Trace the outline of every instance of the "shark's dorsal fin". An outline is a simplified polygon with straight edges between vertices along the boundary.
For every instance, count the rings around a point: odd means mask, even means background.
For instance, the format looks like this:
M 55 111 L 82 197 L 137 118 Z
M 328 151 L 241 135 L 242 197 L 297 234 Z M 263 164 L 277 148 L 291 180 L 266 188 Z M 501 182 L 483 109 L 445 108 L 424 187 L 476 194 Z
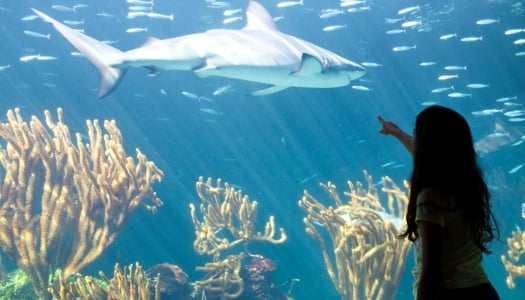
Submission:
M 149 37 L 142 46 L 142 47 L 147 46 L 157 41 L 158 41 L 158 39 L 153 37 Z
M 264 7 L 255 1 L 251 0 L 253 1 L 249 1 L 246 11 L 246 16 L 247 22 L 243 30 L 278 30 L 271 16 Z

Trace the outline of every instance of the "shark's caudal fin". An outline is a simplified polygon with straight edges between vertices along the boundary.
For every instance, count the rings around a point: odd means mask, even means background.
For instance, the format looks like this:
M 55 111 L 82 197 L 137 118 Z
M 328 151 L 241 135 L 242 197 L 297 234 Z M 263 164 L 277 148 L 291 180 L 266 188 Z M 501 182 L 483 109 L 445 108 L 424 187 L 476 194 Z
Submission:
M 122 51 L 112 47 L 100 41 L 94 39 L 63 24 L 41 12 L 35 9 L 31 10 L 46 22 L 51 23 L 56 30 L 60 33 L 79 51 L 92 63 L 98 68 L 101 77 L 100 80 L 98 94 L 98 98 L 103 98 L 114 90 L 125 73 L 125 68 L 124 70 L 110 66 L 113 63 L 118 61 L 118 57 L 122 56 Z

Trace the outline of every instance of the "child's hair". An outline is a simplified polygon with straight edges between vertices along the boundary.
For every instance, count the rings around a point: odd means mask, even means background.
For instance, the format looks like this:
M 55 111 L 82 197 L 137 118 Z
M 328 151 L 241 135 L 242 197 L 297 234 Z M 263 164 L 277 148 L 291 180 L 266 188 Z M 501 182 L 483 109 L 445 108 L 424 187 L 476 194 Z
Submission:
M 471 220 L 471 229 L 473 238 L 477 246 L 485 253 L 491 253 L 487 246 L 499 232 L 495 219 L 491 211 L 490 202 L 490 195 L 481 171 L 477 163 L 471 132 L 467 122 L 461 115 L 450 109 L 440 106 L 431 106 L 422 111 L 417 117 L 416 121 L 413 146 L 413 169 L 410 181 L 411 185 L 408 208 L 406 216 L 407 228 L 399 237 L 413 241 L 418 237 L 417 226 L 415 221 L 417 197 L 422 190 L 428 188 L 435 189 L 445 196 L 455 196 L 460 202 L 456 203 L 456 209 L 464 209 Z

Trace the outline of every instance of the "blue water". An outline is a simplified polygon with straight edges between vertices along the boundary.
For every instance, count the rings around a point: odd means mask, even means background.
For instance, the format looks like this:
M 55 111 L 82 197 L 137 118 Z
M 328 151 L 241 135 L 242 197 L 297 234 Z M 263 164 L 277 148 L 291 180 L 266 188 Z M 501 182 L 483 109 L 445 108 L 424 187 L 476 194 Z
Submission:
M 510 142 L 488 141 L 493 147 L 479 159 L 493 194 L 493 206 L 500 225 L 502 241 L 493 243 L 493 254 L 484 258 L 488 275 L 503 299 L 521 299 L 525 293 L 525 278 L 516 278 L 516 289 L 510 290 L 505 283 L 506 274 L 499 257 L 507 252 L 506 239 L 516 227 L 525 228 L 520 206 L 525 200 L 525 168 L 508 173 L 525 161 L 525 145 L 517 143 L 525 133 L 525 122 L 509 119 L 504 112 L 524 109 L 525 91 L 525 56 L 514 55 L 525 50 L 525 45 L 513 45 L 514 41 L 525 37 L 525 33 L 505 36 L 506 29 L 525 28 L 525 1 L 367 1 L 370 10 L 320 19 L 321 9 L 340 8 L 337 0 L 306 0 L 303 6 L 277 8 L 277 1 L 260 0 L 273 17 L 283 17 L 277 24 L 280 30 L 318 45 L 356 62 L 375 62 L 383 66 L 368 68 L 366 77 L 351 84 L 369 87 L 371 91 L 361 91 L 346 87 L 330 89 L 291 88 L 269 96 L 251 97 L 246 94 L 267 86 L 220 78 L 199 79 L 187 72 L 165 72 L 154 78 L 147 77 L 147 70 L 130 69 L 115 92 L 101 101 L 96 98 L 98 72 L 87 60 L 69 55 L 75 49 L 50 26 L 40 20 L 20 21 L 34 7 L 59 20 L 84 20 L 83 32 L 99 40 L 118 40 L 114 47 L 124 50 L 139 47 L 148 37 L 167 38 L 218 28 L 241 29 L 244 21 L 223 25 L 223 9 L 209 8 L 205 0 L 155 1 L 155 12 L 175 15 L 173 21 L 143 18 L 127 19 L 128 5 L 123 1 L 83 1 L 89 6 L 74 12 L 52 10 L 51 4 L 70 6 L 79 2 L 0 1 L 0 66 L 11 66 L 0 73 L 0 119 L 4 122 L 7 109 L 20 107 L 25 118 L 35 115 L 43 118 L 43 110 L 55 111 L 58 106 L 63 108 L 66 123 L 72 132 L 85 133 L 85 119 L 115 119 L 122 133 L 129 154 L 137 147 L 165 173 L 163 181 L 154 187 L 165 204 L 156 215 L 139 209 L 110 248 L 82 272 L 88 274 L 102 270 L 109 275 L 115 262 L 125 265 L 138 261 L 145 267 L 164 262 L 179 264 L 195 281 L 203 275 L 194 269 L 208 261 L 210 257 L 198 256 L 193 249 L 194 231 L 188 207 L 189 203 L 199 203 L 194 186 L 198 176 L 219 178 L 243 188 L 243 192 L 259 203 L 259 225 L 271 214 L 288 235 L 288 240 L 282 245 L 256 245 L 258 252 L 277 261 L 276 282 L 284 284 L 294 278 L 300 279 L 291 293 L 295 299 L 339 299 L 326 272 L 318 244 L 304 231 L 303 213 L 296 204 L 305 189 L 326 204 L 330 201 L 318 183 L 332 181 L 343 191 L 346 180 L 363 181 L 364 168 L 378 181 L 387 174 L 399 184 L 410 176 L 411 160 L 407 152 L 392 138 L 380 135 L 376 116 L 381 115 L 411 132 L 416 114 L 429 102 L 451 107 L 464 115 L 471 125 L 475 140 L 486 138 L 500 128 L 498 133 L 513 138 Z M 404 18 L 421 20 L 422 26 L 406 29 L 406 33 L 391 35 L 385 31 L 401 28 L 401 23 L 387 24 L 385 18 L 399 18 L 398 10 L 419 4 L 419 11 Z M 412 299 L 412 258 L 410 254 L 396 299 Z M 456 92 L 470 93 L 473 97 L 453 98 L 430 90 L 454 85 Z M 56 56 L 59 60 L 20 62 L 19 57 L 36 54 Z M 24 35 L 24 29 L 51 35 L 51 40 Z M 129 27 L 148 27 L 148 33 L 125 33 Z M 215 100 L 197 101 L 183 95 L 183 91 Z M 503 97 L 516 97 L 511 107 L 495 100 Z M 459 38 L 468 36 L 482 37 L 481 42 L 461 42 Z M 439 81 L 437 77 L 446 74 L 460 74 L 458 79 Z M 326 32 L 321 29 L 329 25 L 346 25 L 344 29 Z M 475 21 L 488 18 L 499 20 L 491 25 L 477 25 Z M 444 71 L 446 65 L 467 66 L 467 70 Z M 492 115 L 478 116 L 471 114 L 488 109 L 499 110 Z M 213 90 L 228 85 L 232 87 L 221 95 L 213 96 Z M 394 52 L 393 47 L 417 45 L 414 50 Z M 468 83 L 482 83 L 490 86 L 480 89 L 467 89 Z M 231 1 L 231 8 L 245 8 L 247 1 Z M 440 36 L 453 33 L 458 36 L 445 41 Z M 436 62 L 434 66 L 420 67 L 422 61 Z M 112 14 L 113 18 L 96 16 L 101 12 Z

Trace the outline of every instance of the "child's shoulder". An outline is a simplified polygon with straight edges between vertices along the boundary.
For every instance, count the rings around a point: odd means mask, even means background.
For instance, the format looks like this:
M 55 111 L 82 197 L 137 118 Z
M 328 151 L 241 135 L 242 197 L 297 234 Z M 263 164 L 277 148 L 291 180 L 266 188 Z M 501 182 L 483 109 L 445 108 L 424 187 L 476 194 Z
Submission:
M 422 190 L 419 194 L 417 198 L 417 205 L 435 205 L 443 208 L 447 210 L 455 209 L 456 205 L 456 197 L 448 196 L 443 193 L 437 189 L 427 188 Z

